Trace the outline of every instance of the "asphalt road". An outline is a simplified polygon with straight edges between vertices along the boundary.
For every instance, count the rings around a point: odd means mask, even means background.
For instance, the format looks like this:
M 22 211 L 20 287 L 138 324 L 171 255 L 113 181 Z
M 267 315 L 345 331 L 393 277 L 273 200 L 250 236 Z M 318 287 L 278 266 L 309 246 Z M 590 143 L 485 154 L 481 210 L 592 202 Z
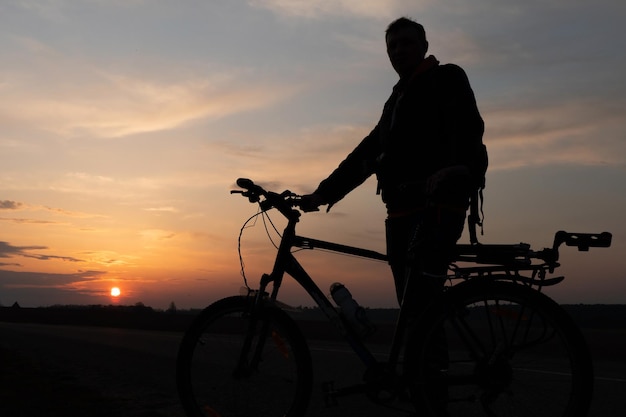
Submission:
M 0 323 L 0 354 L 10 352 L 17 353 L 17 360 L 14 356 L 0 357 L 1 368 L 13 370 L 9 375 L 5 374 L 0 387 L 0 414 L 4 417 L 56 416 L 185 417 L 175 391 L 175 359 L 181 334 L 177 333 L 105 328 L 28 324 Z M 397 412 L 376 406 L 361 396 L 341 400 L 339 406 L 329 409 L 323 406 L 323 396 L 318 388 L 321 381 L 334 380 L 338 386 L 358 382 L 362 369 L 358 361 L 343 345 L 325 342 L 312 344 L 312 352 L 316 380 L 309 417 L 380 416 L 406 416 L 406 412 Z M 605 355 L 600 354 L 595 357 L 596 377 L 595 394 L 590 417 L 626 416 L 626 353 Z M 43 381 L 22 381 L 28 369 L 33 370 Z M 42 399 L 52 404 L 47 408 Z

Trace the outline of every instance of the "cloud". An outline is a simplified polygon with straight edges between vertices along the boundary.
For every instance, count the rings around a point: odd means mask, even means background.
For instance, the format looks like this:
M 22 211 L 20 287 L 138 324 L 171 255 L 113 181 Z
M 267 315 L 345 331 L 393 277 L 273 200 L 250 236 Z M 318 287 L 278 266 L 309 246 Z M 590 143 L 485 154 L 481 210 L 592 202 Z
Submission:
M 6 117 L 37 125 L 44 129 L 64 135 L 77 136 L 91 135 L 110 138 L 171 129 L 192 121 L 202 119 L 212 120 L 237 113 L 269 105 L 291 94 L 290 90 L 277 85 L 260 84 L 232 89 L 226 84 L 219 86 L 207 80 L 189 81 L 183 84 L 161 84 L 138 79 L 112 77 L 107 80 L 93 80 L 101 85 L 85 86 L 86 95 L 76 94 L 61 99 L 55 92 L 45 95 L 29 96 L 28 92 L 19 98 L 15 96 L 0 104 L 0 112 Z M 27 113 L 18 109 L 29 109 Z M 12 106 L 7 105 L 9 101 L 13 102 Z
M 23 255 L 26 251 L 35 250 L 39 250 L 48 249 L 44 246 L 27 246 L 19 247 L 10 245 L 8 242 L 4 242 L 0 241 L 0 258 L 8 258 L 14 256 L 19 256 Z
M 158 229 L 148 229 L 140 231 L 141 237 L 149 241 L 157 241 L 170 239 L 176 236 L 176 233 L 170 231 Z
M 219 76 L 212 78 L 199 78 L 179 83 L 162 83 L 124 76 L 105 74 L 103 78 L 104 84 L 112 94 L 108 93 L 90 101 L 84 118 L 69 118 L 75 114 L 80 114 L 85 107 L 79 98 L 67 103 L 67 120 L 64 129 L 71 131 L 85 130 L 106 137 L 115 137 L 138 133 L 171 129 L 191 121 L 201 119 L 215 119 L 256 108 L 264 107 L 284 98 L 292 93 L 290 88 L 270 83 L 259 83 L 255 85 L 241 85 L 235 76 Z
M 187 187 L 202 183 L 203 173 L 190 174 L 191 178 L 182 174 L 175 176 L 164 174 L 149 176 L 142 176 L 126 178 L 122 176 L 118 178 L 87 173 L 88 172 L 67 172 L 50 182 L 49 189 L 60 193 L 87 196 L 96 199 L 115 199 L 115 204 L 119 205 L 120 201 L 131 201 L 136 203 L 143 198 L 168 186 L 179 187 Z M 98 214 L 67 211 L 72 217 L 91 218 L 107 218 L 109 214 Z M 98 211 L 107 209 L 97 208 Z
M 0 270 L 0 286 L 7 288 L 66 288 L 71 287 L 77 284 L 100 279 L 107 272 L 99 271 L 82 271 L 74 273 L 63 274 L 57 273 L 27 272 L 4 270 Z
M 170 213 L 175 213 L 179 211 L 177 208 L 169 206 L 165 207 L 156 207 L 146 208 L 143 210 L 150 212 Z
M 560 164 L 626 166 L 626 144 L 624 140 L 622 115 L 619 107 L 593 97 L 585 97 L 563 103 L 540 102 L 536 103 L 516 103 L 508 107 L 487 109 L 483 114 L 487 124 L 485 139 L 491 155 L 490 160 L 493 169 L 517 168 L 522 166 Z
M 70 262 L 84 262 L 83 260 L 72 257 L 62 256 L 51 255 L 35 254 L 28 254 L 22 253 L 21 256 L 29 258 L 33 258 L 39 260 L 51 260 L 56 259 L 65 261 Z
M 33 14 L 50 21 L 59 22 L 65 22 L 71 18 L 68 13 L 72 7 L 79 3 L 82 8 L 94 7 L 100 9 L 105 7 L 112 8 L 130 8 L 136 6 L 145 4 L 147 0 L 19 0 L 14 2 L 16 6 L 24 10 L 25 12 Z
M 320 125 L 301 129 L 283 134 L 272 134 L 267 137 L 257 136 L 253 142 L 215 142 L 210 145 L 215 152 L 227 156 L 235 156 L 230 163 L 230 172 L 237 172 L 239 176 L 250 176 L 253 180 L 262 178 L 275 180 L 279 178 L 285 178 L 286 180 L 272 184 L 273 190 L 285 186 L 298 188 L 291 191 L 298 192 L 305 191 L 310 192 L 314 182 L 326 178 L 370 130 L 372 126 L 342 125 Z M 300 187 L 298 183 L 307 184 Z
M 186 74 L 175 80 L 159 78 L 155 73 L 134 75 L 127 72 L 101 69 L 92 63 L 72 58 L 35 39 L 19 38 L 14 42 L 21 46 L 22 65 L 29 67 L 28 72 L 4 70 L 3 77 L 6 81 L 0 89 L 0 118 L 13 125 L 32 126 L 66 136 L 93 136 L 107 138 L 120 137 L 140 133 L 168 130 L 196 120 L 214 120 L 238 113 L 269 106 L 291 96 L 300 89 L 298 85 L 274 80 L 269 76 L 243 69 L 214 70 L 202 75 Z
M 8 243 L 9 242 L 0 241 L 0 258 L 11 258 L 17 256 L 36 259 L 39 260 L 51 260 L 56 259 L 71 262 L 83 262 L 82 260 L 72 257 L 51 255 L 47 255 L 39 253 L 31 253 L 31 251 L 39 251 L 49 249 L 45 246 L 14 246 Z
M 316 19 L 330 16 L 372 18 L 378 19 L 391 17 L 400 9 L 403 2 L 400 0 L 388 0 L 384 1 L 378 0 L 252 0 L 249 2 L 253 7 L 264 8 L 282 17 Z
M 22 218 L 10 218 L 0 217 L 0 221 L 10 222 L 20 224 L 59 224 L 58 222 L 45 220 L 36 219 Z
M 44 212 L 53 215 L 80 219 L 91 218 L 105 217 L 105 216 L 67 210 L 59 208 L 47 206 L 29 204 L 7 200 L 0 201 L 0 210 L 6 210 L 38 212 Z M 56 221 L 30 218 L 16 218 L 0 217 L 0 221 L 27 224 L 25 223 L 36 224 L 61 224 Z
M 99 251 L 86 251 L 81 253 L 81 256 L 86 257 L 85 262 L 93 264 L 93 263 L 107 267 L 120 266 L 136 266 L 137 256 L 121 254 L 117 252 L 108 250 L 101 250 Z
M 46 206 L 29 206 L 35 210 L 41 210 L 57 215 L 74 218 L 101 218 L 107 216 L 95 214 L 76 211 L 67 210 L 59 208 L 52 207 Z
M 22 203 L 8 200 L 0 200 L 0 210 L 16 210 L 20 209 L 23 205 Z
M 33 291 L 54 289 L 66 292 L 85 294 L 97 294 L 99 290 L 95 291 L 89 288 L 90 284 L 99 281 L 106 272 L 92 270 L 67 273 L 52 273 L 36 271 L 20 271 L 0 269 L 0 288 L 7 290 L 14 290 L 21 291 L 18 296 L 22 297 L 28 295 L 22 291 L 28 291 L 29 297 L 34 294 Z M 24 246 L 15 246 L 0 240 L 0 258 L 12 258 L 16 257 L 29 258 L 43 261 L 58 260 L 75 263 L 85 261 L 73 257 L 44 254 L 40 252 L 49 249 L 45 246 L 36 245 Z M 17 262 L 0 262 L 0 267 L 23 267 Z M 40 305 L 48 299 L 44 297 L 35 303 Z

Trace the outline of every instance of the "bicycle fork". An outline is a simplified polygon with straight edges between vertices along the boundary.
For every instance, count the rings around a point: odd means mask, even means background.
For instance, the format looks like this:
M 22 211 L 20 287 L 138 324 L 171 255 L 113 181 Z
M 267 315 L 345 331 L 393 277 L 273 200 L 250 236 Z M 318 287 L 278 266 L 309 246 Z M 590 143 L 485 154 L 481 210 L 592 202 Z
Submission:
M 246 335 L 241 350 L 237 366 L 232 374 L 236 379 L 249 378 L 254 372 L 258 371 L 258 367 L 261 360 L 266 338 L 270 330 L 269 318 L 259 320 L 262 315 L 261 310 L 264 306 L 265 290 L 266 286 L 264 284 L 256 293 L 249 312 L 249 320 Z M 255 335 L 257 338 L 256 344 L 254 344 Z

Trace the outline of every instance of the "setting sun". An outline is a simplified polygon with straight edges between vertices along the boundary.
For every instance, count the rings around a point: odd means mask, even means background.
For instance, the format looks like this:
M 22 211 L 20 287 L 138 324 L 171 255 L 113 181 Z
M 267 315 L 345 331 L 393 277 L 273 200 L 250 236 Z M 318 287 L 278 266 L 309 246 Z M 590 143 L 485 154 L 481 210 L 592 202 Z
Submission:
M 119 288 L 117 287 L 113 287 L 111 290 L 111 296 L 116 297 L 120 296 L 121 292 Z

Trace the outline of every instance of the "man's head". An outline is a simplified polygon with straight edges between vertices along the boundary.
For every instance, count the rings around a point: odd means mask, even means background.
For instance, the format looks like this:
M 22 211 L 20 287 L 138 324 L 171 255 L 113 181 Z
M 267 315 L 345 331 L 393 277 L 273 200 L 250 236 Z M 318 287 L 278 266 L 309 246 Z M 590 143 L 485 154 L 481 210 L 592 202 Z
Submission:
M 405 17 L 401 17 L 390 24 L 386 31 L 386 36 L 387 52 L 392 65 L 401 78 L 411 75 L 424 58 L 428 48 L 428 43 L 425 35 L 425 31 L 422 25 L 412 20 Z

